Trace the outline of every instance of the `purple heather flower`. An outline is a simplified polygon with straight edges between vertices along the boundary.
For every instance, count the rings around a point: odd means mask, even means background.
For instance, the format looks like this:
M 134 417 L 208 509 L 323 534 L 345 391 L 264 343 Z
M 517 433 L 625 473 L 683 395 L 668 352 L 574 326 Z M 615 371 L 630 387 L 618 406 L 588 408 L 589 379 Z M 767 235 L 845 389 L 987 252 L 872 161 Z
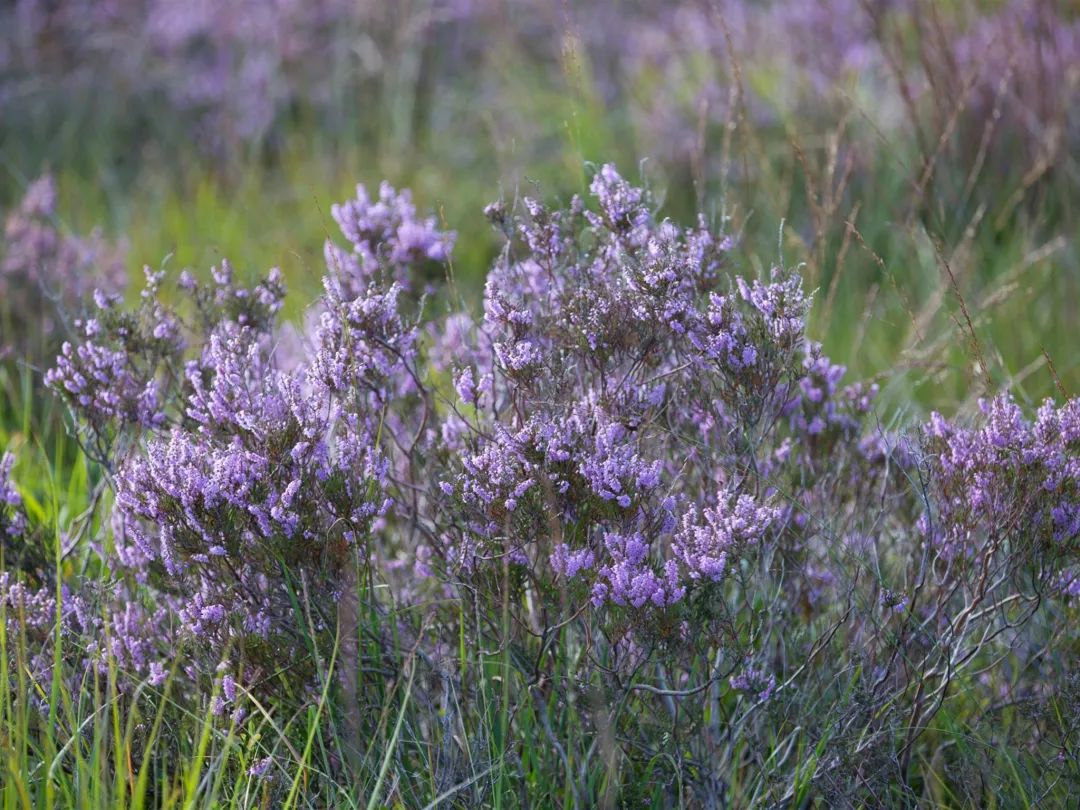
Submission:
M 448 260 L 455 240 L 455 233 L 439 231 L 434 217 L 419 219 L 408 189 L 398 192 L 385 181 L 380 187 L 378 200 L 372 200 L 363 185 L 357 186 L 355 199 L 332 207 L 331 212 L 343 234 L 354 248 L 351 256 L 328 246 L 328 260 L 332 257 L 331 270 L 339 274 L 344 285 L 354 293 L 359 293 L 373 277 L 382 261 L 388 263 L 392 279 L 407 286 L 410 281 L 408 271 L 411 266 L 426 261 L 444 262 Z
M 732 688 L 745 694 L 758 702 L 765 702 L 769 700 L 776 687 L 776 679 L 774 675 L 767 674 L 761 669 L 748 665 L 742 672 L 730 678 L 729 682 Z
M 720 492 L 716 506 L 704 509 L 700 518 L 693 512 L 686 513 L 672 545 L 673 553 L 686 567 L 691 580 L 702 578 L 716 582 L 724 576 L 729 556 L 749 546 L 760 542 L 779 515 L 778 508 L 759 504 L 752 496 Z
M 897 615 L 902 614 L 906 611 L 910 600 L 906 595 L 884 588 L 879 592 L 879 604 L 884 611 Z
M 595 562 L 595 556 L 591 549 L 580 549 L 572 552 L 566 544 L 558 544 L 551 555 L 550 562 L 552 569 L 559 575 L 569 580 L 575 579 L 581 571 L 591 569 Z
M 258 760 L 252 764 L 248 770 L 248 774 L 255 778 L 265 778 L 267 777 L 274 762 L 273 756 L 268 756 Z

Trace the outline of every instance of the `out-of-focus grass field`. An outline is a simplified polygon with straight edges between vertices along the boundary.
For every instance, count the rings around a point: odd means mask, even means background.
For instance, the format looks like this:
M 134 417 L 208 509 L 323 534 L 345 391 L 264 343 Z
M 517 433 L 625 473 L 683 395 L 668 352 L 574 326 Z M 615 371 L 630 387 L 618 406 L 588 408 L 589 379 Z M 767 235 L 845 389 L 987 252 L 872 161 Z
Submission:
M 251 145 L 223 162 L 209 158 L 162 114 L 161 120 L 111 107 L 109 98 L 87 97 L 63 111 L 27 103 L 0 124 L 0 203 L 11 204 L 37 173 L 48 168 L 58 176 L 62 220 L 76 232 L 99 226 L 129 245 L 128 262 L 134 275 L 144 264 L 205 271 L 225 256 L 246 274 L 280 265 L 292 291 L 288 313 L 295 318 L 320 283 L 323 240 L 335 232 L 329 206 L 350 196 L 357 181 L 373 186 L 383 179 L 412 190 L 420 208 L 433 210 L 458 236 L 453 272 L 466 300 L 475 307 L 496 240 L 480 211 L 493 198 L 529 195 L 563 199 L 585 190 L 588 163 L 614 160 L 630 177 L 641 175 L 662 192 L 665 214 L 684 221 L 698 200 L 742 235 L 740 261 L 755 268 L 800 264 L 817 297 L 812 334 L 860 377 L 887 373 L 886 405 L 942 405 L 967 400 L 982 393 L 987 374 L 996 386 L 1009 384 L 1033 402 L 1058 390 L 1047 357 L 1066 391 L 1080 388 L 1080 359 L 1071 348 L 1070 325 L 1080 297 L 1080 266 L 1076 251 L 1077 156 L 1062 149 L 1052 166 L 1035 173 L 1023 162 L 969 174 L 956 159 L 970 159 L 978 144 L 955 138 L 935 144 L 929 157 L 920 150 L 914 127 L 904 124 L 887 133 L 876 126 L 870 100 L 834 87 L 822 101 L 840 112 L 808 123 L 794 115 L 762 126 L 737 110 L 725 131 L 703 133 L 701 151 L 706 168 L 671 166 L 642 148 L 626 107 L 604 102 L 582 51 L 543 71 L 516 51 L 508 28 L 506 43 L 493 42 L 484 69 L 489 86 L 473 100 L 469 84 L 418 126 L 419 90 L 409 86 L 358 103 L 339 129 L 320 128 L 311 121 L 293 120 L 269 144 Z M 743 76 L 760 95 L 783 92 L 773 76 Z M 659 86 L 638 88 L 639 93 L 676 91 Z

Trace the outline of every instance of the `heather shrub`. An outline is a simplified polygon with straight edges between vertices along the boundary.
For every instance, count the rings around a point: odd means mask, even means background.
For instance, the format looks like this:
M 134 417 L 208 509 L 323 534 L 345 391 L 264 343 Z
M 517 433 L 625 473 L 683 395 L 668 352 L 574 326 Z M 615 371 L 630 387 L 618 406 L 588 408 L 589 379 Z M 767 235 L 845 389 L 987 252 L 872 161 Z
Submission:
M 791 777 L 767 755 L 779 744 L 816 748 L 805 778 L 831 800 L 855 802 L 918 795 L 909 771 L 915 745 L 945 705 L 954 679 L 1007 659 L 1024 669 L 1031 653 L 1021 641 L 1043 600 L 1064 594 L 1071 581 L 1061 567 L 1074 551 L 1076 528 L 1066 481 L 1070 445 L 1053 405 L 1040 412 L 1045 449 L 1032 454 L 1034 427 L 1008 405 L 1015 432 L 994 436 L 997 427 L 955 428 L 958 442 L 942 449 L 940 421 L 925 434 L 884 429 L 873 416 L 874 384 L 841 384 L 845 372 L 804 337 L 808 300 L 796 274 L 774 269 L 768 281 L 732 277 L 724 265 L 735 243 L 705 226 L 687 230 L 654 219 L 647 193 L 627 185 L 608 165 L 593 180 L 596 212 L 576 200 L 559 212 L 527 199 L 521 220 L 497 203 L 487 212 L 508 240 L 487 281 L 483 320 L 463 328 L 460 315 L 449 320 L 446 341 L 459 350 L 441 449 L 441 498 L 431 504 L 431 548 L 421 549 L 416 568 L 423 577 L 439 570 L 471 607 L 478 644 L 487 620 L 518 669 L 546 728 L 557 722 L 548 715 L 572 704 L 593 730 L 549 742 L 564 757 L 585 759 L 606 729 L 624 742 L 615 753 L 628 785 L 639 785 L 671 739 L 680 738 L 688 763 L 677 779 L 704 804 L 726 795 L 732 768 L 743 771 L 757 795 L 792 801 Z M 1035 733 L 1051 738 L 1060 730 L 1043 716 Z M 935 530 L 964 539 L 963 555 Z M 999 487 L 991 497 L 978 494 L 980 486 Z
M 94 316 L 79 322 L 81 342 L 66 343 L 45 380 L 70 407 L 75 435 L 89 455 L 105 469 L 116 495 L 111 511 L 112 544 L 103 561 L 127 585 L 127 598 L 157 616 L 140 632 L 137 619 L 126 622 L 125 645 L 139 648 L 123 675 L 159 686 L 176 654 L 175 676 L 215 691 L 214 712 L 229 708 L 236 723 L 246 714 L 245 694 L 302 704 L 319 696 L 338 643 L 340 622 L 357 623 L 357 589 L 368 593 L 374 583 L 372 532 L 390 518 L 393 447 L 412 429 L 411 405 L 416 399 L 415 316 L 407 315 L 401 283 L 432 261 L 447 259 L 454 237 L 417 215 L 407 195 L 385 185 L 375 201 L 360 187 L 357 199 L 333 209 L 351 248 L 328 245 L 324 295 L 313 309 L 308 331 L 290 342 L 276 321 L 285 292 L 276 269 L 253 287 L 238 286 L 227 261 L 213 270 L 208 285 L 183 272 L 172 290 L 163 271 L 146 270 L 146 284 L 134 309 L 98 291 Z M 341 664 L 356 677 L 357 661 Z
M 395 801 L 421 807 L 441 794 L 467 804 L 617 804 L 897 806 L 923 802 L 944 778 L 957 804 L 977 804 L 988 788 L 1021 795 L 1065 790 L 1075 776 L 1076 686 L 1068 677 L 1080 549 L 1080 430 L 1076 400 L 1043 403 L 1032 415 L 1005 392 L 988 396 L 977 412 L 919 422 L 883 413 L 876 381 L 853 381 L 805 333 L 815 296 L 794 267 L 755 273 L 742 266 L 742 235 L 703 214 L 690 226 L 663 218 L 655 196 L 604 164 L 592 175 L 588 196 L 558 207 L 530 198 L 486 208 L 502 246 L 488 273 L 481 313 L 435 311 L 426 293 L 456 241 L 389 184 L 331 209 L 345 243 L 327 242 L 323 292 L 299 328 L 278 322 L 285 292 L 278 272 L 244 287 L 224 262 L 207 283 L 148 270 L 141 298 L 131 308 L 103 292 L 46 379 L 71 412 L 71 431 L 100 472 L 101 490 L 77 536 L 56 540 L 29 518 L 15 485 L 0 487 L 0 614 L 7 638 L 26 638 L 35 656 L 8 659 L 8 685 L 45 725 L 67 711 L 57 694 L 85 694 L 103 680 L 126 711 L 153 711 L 163 689 L 172 695 L 161 717 L 205 712 L 207 735 L 245 748 L 222 772 L 259 789 L 266 802 L 292 803 L 305 778 L 310 801 L 334 804 L 354 782 L 377 801 L 393 766 Z M 974 757 L 948 742 L 947 730 L 1016 751 L 1012 774 L 998 767 L 991 745 Z M 61 559 L 79 544 L 97 577 L 66 577 Z M 327 752 L 317 774 L 297 750 Z M 139 757 L 155 735 L 140 725 Z M 167 732 L 156 756 L 181 743 Z

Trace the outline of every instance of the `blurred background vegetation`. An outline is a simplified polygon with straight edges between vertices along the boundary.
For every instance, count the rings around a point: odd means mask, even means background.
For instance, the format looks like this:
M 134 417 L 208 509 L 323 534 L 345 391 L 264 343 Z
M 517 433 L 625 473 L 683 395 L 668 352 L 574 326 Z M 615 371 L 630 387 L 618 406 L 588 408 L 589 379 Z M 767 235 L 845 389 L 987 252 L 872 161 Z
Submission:
M 336 236 L 329 206 L 352 195 L 356 182 L 412 187 L 417 202 L 459 233 L 452 273 L 474 307 L 496 242 L 480 211 L 494 198 L 565 198 L 586 188 L 591 165 L 608 161 L 657 190 L 665 215 L 686 222 L 698 208 L 741 239 L 736 264 L 743 273 L 799 264 L 816 295 L 812 334 L 860 377 L 882 376 L 888 408 L 965 402 L 993 387 L 1012 385 L 1028 401 L 1080 387 L 1080 363 L 1069 334 L 1080 293 L 1076 232 L 1080 24 L 1070 3 L 1038 0 L 1022 2 L 838 0 L 823 2 L 544 3 L 515 0 L 239 4 L 227 12 L 196 2 L 185 11 L 135 0 L 103 4 L 16 3 L 2 11 L 6 39 L 0 59 L 0 209 L 12 208 L 35 177 L 49 171 L 57 177 L 60 227 L 82 234 L 97 226 L 122 245 L 133 279 L 144 264 L 201 272 L 226 257 L 245 275 L 280 265 L 292 291 L 289 314 L 297 317 L 320 283 L 323 240 Z

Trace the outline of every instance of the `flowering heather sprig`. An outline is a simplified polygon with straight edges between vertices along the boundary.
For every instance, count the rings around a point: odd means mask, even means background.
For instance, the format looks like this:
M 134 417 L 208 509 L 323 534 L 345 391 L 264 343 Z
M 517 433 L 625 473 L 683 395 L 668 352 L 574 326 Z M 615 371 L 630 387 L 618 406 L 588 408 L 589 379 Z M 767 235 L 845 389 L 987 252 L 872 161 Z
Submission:
M 783 410 L 791 393 L 801 382 L 803 371 L 800 367 L 806 348 L 804 338 L 805 320 L 812 299 L 803 292 L 800 276 L 773 268 L 767 283 L 758 279 L 748 282 L 740 276 L 734 278 L 735 290 L 726 294 L 710 292 L 703 316 L 688 333 L 691 353 L 707 381 L 706 385 L 724 405 L 724 410 L 702 422 L 702 426 L 716 425 L 731 432 L 733 418 L 751 431 L 771 421 L 767 417 Z
M 555 573 L 569 580 L 575 579 L 579 573 L 592 568 L 595 563 L 595 553 L 589 549 L 584 549 L 573 551 L 565 544 L 557 544 L 550 557 L 550 565 Z
M 357 185 L 355 199 L 332 206 L 331 213 L 345 237 L 353 246 L 350 254 L 327 242 L 326 250 L 328 268 L 336 275 L 348 295 L 356 298 L 382 271 L 388 278 L 406 286 L 411 282 L 410 272 L 429 262 L 444 262 L 449 259 L 456 237 L 453 231 L 439 231 L 435 217 L 419 218 L 409 190 L 396 191 L 389 183 L 380 184 L 378 200 L 372 200 L 363 185 Z
M 40 528 L 28 515 L 20 492 L 12 477 L 12 471 L 16 460 L 13 453 L 6 451 L 0 457 L 0 548 L 5 570 L 13 574 L 18 573 L 32 583 L 52 585 L 54 567 L 49 558 L 49 547 Z
M 775 675 L 767 674 L 764 670 L 748 665 L 743 671 L 729 679 L 729 683 L 734 690 L 744 693 L 757 702 L 766 702 L 771 698 L 776 687 L 776 680 Z
M 26 665 L 30 678 L 40 686 L 49 684 L 54 662 L 51 643 L 54 636 L 57 618 L 56 592 L 54 586 L 35 587 L 17 579 L 12 571 L 0 571 L 0 610 L 7 624 L 5 630 L 7 639 L 19 639 L 24 634 L 28 641 L 27 648 L 32 654 Z M 71 599 L 64 599 L 61 620 L 70 619 L 75 615 Z M 16 682 L 14 669 L 15 661 L 9 656 L 8 663 L 12 671 L 0 673 L 0 677 L 8 678 L 10 683 Z M 31 699 L 35 705 L 41 706 L 40 698 L 33 694 Z
M 251 765 L 248 771 L 249 775 L 256 778 L 261 779 L 268 777 L 274 764 L 274 756 L 267 756 L 258 760 Z
M 387 183 L 381 184 L 379 201 L 371 201 L 363 185 L 357 186 L 357 198 L 331 209 L 344 235 L 354 248 L 347 253 L 328 241 L 326 247 L 327 273 L 323 280 L 324 294 L 319 306 L 318 321 L 313 333 L 314 355 L 309 373 L 313 382 L 339 394 L 355 389 L 368 399 L 374 414 L 393 398 L 415 394 L 418 380 L 414 368 L 417 356 L 418 326 L 403 314 L 412 279 L 426 264 L 448 261 L 455 237 L 453 233 L 438 231 L 434 217 L 419 218 L 408 191 L 397 192 Z
M 1031 541 L 1053 551 L 1073 550 L 1080 535 L 1080 525 L 1075 518 L 1080 492 L 1080 400 L 1073 399 L 1058 408 L 1049 400 L 1040 408 L 1034 422 L 1025 418 L 1019 406 L 1008 395 L 1002 395 L 980 403 L 982 417 L 975 426 L 965 427 L 934 413 L 925 431 L 936 496 L 930 512 L 923 515 L 922 524 L 931 541 L 948 557 L 966 557 L 1012 536 L 1022 547 Z
M 0 571 L 0 621 L 5 621 L 9 671 L 1 674 L 12 689 L 23 680 L 13 669 L 18 665 L 29 678 L 25 698 L 45 716 L 49 714 L 50 685 L 55 671 L 64 689 L 76 695 L 80 682 L 93 670 L 103 677 L 115 674 L 117 689 L 128 693 L 176 650 L 169 617 L 175 605 L 161 605 L 157 610 L 148 610 L 143 603 L 144 595 L 129 588 L 122 580 L 106 584 L 92 580 L 58 583 L 47 572 L 29 570 L 25 564 L 21 572 L 9 557 L 5 570 Z M 38 534 L 33 527 L 27 530 L 27 537 Z
M 109 424 L 132 424 L 148 427 L 162 424 L 166 416 L 160 409 L 162 404 L 157 381 L 153 379 L 143 379 L 130 368 L 130 356 L 123 348 L 113 349 L 95 342 L 94 338 L 100 333 L 100 323 L 95 319 L 89 319 L 83 327 L 84 342 L 75 347 L 69 341 L 64 343 L 55 368 L 48 370 L 45 379 L 47 384 L 63 392 L 95 431 L 103 432 Z
M 0 572 L 0 613 L 6 622 L 10 667 L 18 663 L 14 650 L 22 648 L 22 638 L 26 641 L 25 649 L 31 654 L 21 662 L 30 678 L 28 700 L 44 714 L 48 715 L 49 688 L 57 662 L 57 642 L 61 648 L 59 676 L 63 688 L 74 695 L 89 671 L 103 677 L 116 676 L 116 687 L 122 692 L 131 694 L 142 682 L 157 687 L 163 682 L 169 660 L 178 650 L 173 620 L 178 605 L 165 600 L 155 608 L 147 608 L 144 594 L 121 580 L 106 585 L 93 581 L 74 583 L 61 582 L 59 596 L 55 582 L 20 578 L 10 568 Z M 21 682 L 14 672 L 0 673 L 11 685 Z
M 760 505 L 752 496 L 721 492 L 715 507 L 704 508 L 700 519 L 691 512 L 687 512 L 673 542 L 673 552 L 685 565 L 691 579 L 720 580 L 725 573 L 728 558 L 752 544 L 760 542 L 780 513 L 775 507 Z
M 145 283 L 136 309 L 122 307 L 119 297 L 95 289 L 93 316 L 76 323 L 81 332 L 78 343 L 64 342 L 54 367 L 45 374 L 45 382 L 62 397 L 76 417 L 78 426 L 88 441 L 86 447 L 102 460 L 108 460 L 116 440 L 127 434 L 136 435 L 140 429 L 162 428 L 168 420 L 181 418 L 179 398 L 185 382 L 192 382 L 192 375 L 184 371 L 183 359 L 191 341 L 197 345 L 222 329 L 247 329 L 269 341 L 286 291 L 276 267 L 252 288 L 235 285 L 231 265 L 226 261 L 211 270 L 212 280 L 208 285 L 197 282 L 187 270 L 179 275 L 180 304 L 167 303 L 163 288 L 167 273 L 144 268 Z
M 312 378 L 333 391 L 341 392 L 354 387 L 370 392 L 377 400 L 386 400 L 404 376 L 403 371 L 415 356 L 416 327 L 407 324 L 400 311 L 399 300 L 403 290 L 396 282 L 385 288 L 374 283 L 355 297 L 348 296 L 333 276 L 324 278 L 325 287 L 324 306 L 314 338 L 315 351 L 311 369 Z
M 907 609 L 910 602 L 908 595 L 884 588 L 880 591 L 879 598 L 879 604 L 885 612 L 899 615 L 904 613 Z
M 599 205 L 599 215 L 590 212 L 585 215 L 594 227 L 605 228 L 619 240 L 634 245 L 640 244 L 649 234 L 652 218 L 645 204 L 646 200 L 645 190 L 633 186 L 621 177 L 612 164 L 604 164 L 595 174 L 590 185 L 590 191 Z
M 878 391 L 877 384 L 856 383 L 842 388 L 840 383 L 846 372 L 846 367 L 834 363 L 820 352 L 820 347 L 808 345 L 804 364 L 805 374 L 799 382 L 796 395 L 786 407 L 793 430 L 798 434 L 819 437 L 831 431 L 837 432 L 850 439 L 859 434 L 863 418 L 870 410 Z
M 0 537 L 3 541 L 3 545 L 6 549 L 9 542 L 21 538 L 27 530 L 26 516 L 22 510 L 22 497 L 11 479 L 11 473 L 16 458 L 9 452 L 5 452 L 0 458 Z
M 211 269 L 212 284 L 199 284 L 187 270 L 181 273 L 178 283 L 191 299 L 204 330 L 209 331 L 219 322 L 228 321 L 268 334 L 273 330 L 287 291 L 279 268 L 271 268 L 266 277 L 251 288 L 237 286 L 234 279 L 234 271 L 230 262 L 226 259 Z M 143 292 L 144 299 L 151 296 L 156 290 Z
M 86 447 L 106 462 L 116 438 L 130 428 L 146 428 L 163 425 L 166 418 L 167 394 L 162 376 L 163 370 L 178 363 L 184 344 L 178 318 L 160 303 L 157 296 L 165 274 L 145 268 L 146 283 L 138 310 L 129 313 L 119 306 L 119 297 L 94 290 L 95 311 L 92 316 L 77 323 L 81 333 L 77 344 L 65 341 L 53 367 L 45 374 L 45 381 L 68 405 L 92 446 Z
M 608 562 L 598 570 L 598 578 L 592 589 L 592 601 L 594 606 L 601 607 L 606 603 L 639 609 L 648 605 L 661 608 L 677 603 L 685 596 L 686 590 L 678 566 L 674 560 L 667 560 L 659 570 L 649 561 L 651 545 L 647 536 L 640 532 L 619 533 L 606 531 L 603 536 L 603 546 Z

